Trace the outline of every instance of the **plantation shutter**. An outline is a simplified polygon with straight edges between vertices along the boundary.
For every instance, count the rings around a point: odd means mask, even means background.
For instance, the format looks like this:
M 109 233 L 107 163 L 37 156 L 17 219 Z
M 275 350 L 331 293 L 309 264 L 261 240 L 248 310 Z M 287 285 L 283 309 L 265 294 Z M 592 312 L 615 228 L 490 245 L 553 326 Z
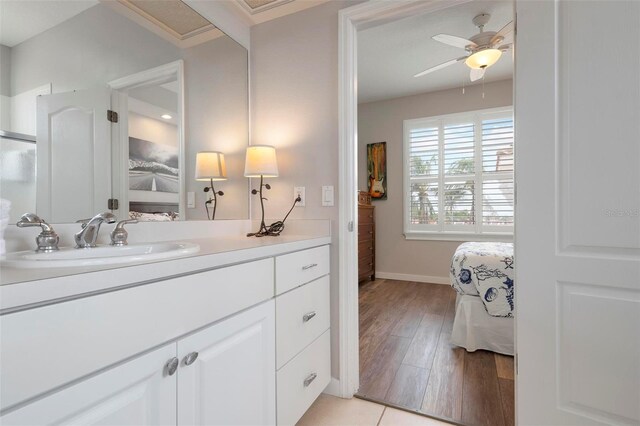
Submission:
M 513 232 L 514 192 L 513 120 L 511 108 L 496 109 L 405 121 L 404 143 L 405 149 L 405 235 L 412 233 L 443 233 L 471 234 L 494 233 L 507 234 Z

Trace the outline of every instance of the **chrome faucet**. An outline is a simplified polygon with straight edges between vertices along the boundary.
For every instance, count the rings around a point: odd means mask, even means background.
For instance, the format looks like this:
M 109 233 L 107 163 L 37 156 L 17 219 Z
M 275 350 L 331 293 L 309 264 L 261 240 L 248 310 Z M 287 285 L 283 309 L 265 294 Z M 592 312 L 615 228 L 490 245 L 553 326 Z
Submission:
M 116 216 L 109 212 L 106 212 L 99 214 L 90 219 L 81 220 L 78 222 L 82 222 L 82 230 L 75 234 L 76 248 L 90 248 L 95 247 L 100 227 L 103 222 L 110 223 L 110 224 L 116 222 Z
M 19 221 L 15 225 L 21 228 L 27 227 L 40 226 L 42 231 L 36 238 L 37 248 L 36 252 L 50 252 L 58 250 L 59 237 L 50 225 L 33 213 L 26 213 L 21 216 Z

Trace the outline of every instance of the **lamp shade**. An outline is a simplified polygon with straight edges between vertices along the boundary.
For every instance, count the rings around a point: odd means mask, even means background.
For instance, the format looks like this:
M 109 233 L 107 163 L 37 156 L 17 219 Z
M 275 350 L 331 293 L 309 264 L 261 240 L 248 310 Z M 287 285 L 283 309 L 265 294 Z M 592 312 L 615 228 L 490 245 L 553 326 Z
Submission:
M 261 145 L 252 145 L 247 148 L 244 177 L 278 177 L 278 168 L 277 164 L 276 151 L 273 146 Z
M 465 64 L 471 68 L 476 69 L 480 69 L 489 67 L 496 63 L 501 57 L 502 51 L 498 49 L 484 49 L 486 50 L 481 50 L 475 53 L 470 56 L 465 60 Z
M 226 165 L 223 153 L 214 151 L 207 151 L 203 152 L 198 152 L 196 156 L 195 179 L 199 181 L 207 181 L 212 180 L 219 181 L 227 179 Z

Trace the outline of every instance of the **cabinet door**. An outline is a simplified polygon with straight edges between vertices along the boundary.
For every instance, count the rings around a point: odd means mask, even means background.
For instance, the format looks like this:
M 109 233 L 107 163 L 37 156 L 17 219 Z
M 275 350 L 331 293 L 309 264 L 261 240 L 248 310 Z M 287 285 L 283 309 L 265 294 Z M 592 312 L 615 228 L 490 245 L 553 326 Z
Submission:
M 135 425 L 176 425 L 176 373 L 170 375 L 166 366 L 168 361 L 176 356 L 176 344 L 172 343 L 161 348 L 61 390 L 2 416 L 0 422 L 3 426 L 14 425 Z
M 180 365 L 178 377 L 178 425 L 266 425 L 275 423 L 275 338 L 274 301 L 269 301 L 209 327 L 178 342 Z

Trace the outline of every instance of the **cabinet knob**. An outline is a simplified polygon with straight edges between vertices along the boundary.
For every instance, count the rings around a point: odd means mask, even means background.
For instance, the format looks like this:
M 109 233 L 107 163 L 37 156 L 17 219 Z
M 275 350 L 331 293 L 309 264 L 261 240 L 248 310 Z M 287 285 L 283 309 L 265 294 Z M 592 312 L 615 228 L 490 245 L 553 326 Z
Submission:
M 304 270 L 308 270 L 310 269 L 319 266 L 315 263 L 311 264 L 310 264 L 302 267 L 303 272 Z
M 184 357 L 184 363 L 187 367 L 188 366 L 194 363 L 198 356 L 199 355 L 198 352 L 191 352 Z
M 314 311 L 312 311 L 303 315 L 303 322 L 307 322 L 316 316 L 316 312 Z
M 303 382 L 304 387 L 308 387 L 317 377 L 317 374 L 315 373 L 311 373 Z
M 179 361 L 177 357 L 172 357 L 174 358 L 169 359 L 165 365 L 165 369 L 167 374 L 171 377 L 176 372 L 179 365 Z

